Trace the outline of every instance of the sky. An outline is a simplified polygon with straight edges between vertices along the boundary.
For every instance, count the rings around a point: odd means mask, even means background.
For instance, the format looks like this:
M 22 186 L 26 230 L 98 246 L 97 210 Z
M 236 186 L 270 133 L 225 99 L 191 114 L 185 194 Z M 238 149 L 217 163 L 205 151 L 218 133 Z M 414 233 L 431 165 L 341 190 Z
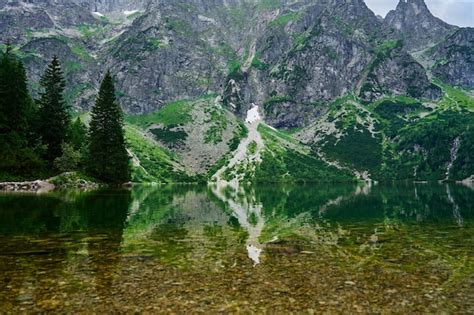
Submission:
M 461 26 L 469 26 L 474 27 L 474 0 L 424 0 L 433 15 L 451 24 Z M 388 11 L 395 9 L 400 0 L 365 0 L 367 6 L 373 10 L 378 15 L 385 17 Z

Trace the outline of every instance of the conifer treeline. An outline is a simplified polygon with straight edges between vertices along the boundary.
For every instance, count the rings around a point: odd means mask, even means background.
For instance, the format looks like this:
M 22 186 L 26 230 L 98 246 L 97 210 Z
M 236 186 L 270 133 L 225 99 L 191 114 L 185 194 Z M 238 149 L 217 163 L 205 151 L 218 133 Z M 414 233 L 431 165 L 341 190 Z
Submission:
M 93 106 L 89 131 L 79 117 L 72 122 L 71 109 L 64 99 L 65 82 L 59 59 L 54 57 L 42 77 L 40 83 L 41 89 L 38 100 L 33 100 L 28 91 L 26 73 L 22 63 L 13 52 L 11 46 L 7 44 L 6 50 L 1 53 L 0 68 L 0 181 L 42 178 L 56 175 L 63 172 L 77 171 L 87 174 L 105 182 L 114 183 L 122 183 L 130 180 L 129 159 L 125 144 L 123 128 L 123 113 L 116 100 L 113 79 L 108 71 L 104 78 L 95 105 Z

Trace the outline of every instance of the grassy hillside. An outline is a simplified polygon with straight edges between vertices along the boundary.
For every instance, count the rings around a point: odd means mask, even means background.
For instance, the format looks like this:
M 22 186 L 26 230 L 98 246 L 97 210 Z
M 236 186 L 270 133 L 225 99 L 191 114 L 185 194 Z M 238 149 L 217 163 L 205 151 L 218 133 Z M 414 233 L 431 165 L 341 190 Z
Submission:
M 297 137 L 312 147 L 314 151 L 351 169 L 369 174 L 371 179 L 382 180 L 463 180 L 474 174 L 474 151 L 473 140 L 474 118 L 473 107 L 474 101 L 465 91 L 435 82 L 443 88 L 444 96 L 437 102 L 418 100 L 407 97 L 390 97 L 364 106 L 355 96 L 349 95 L 330 104 L 327 113 L 311 126 L 298 133 Z
M 127 124 L 153 142 L 152 147 L 156 147 L 172 156 L 175 162 L 180 164 L 188 173 L 199 174 L 200 178 L 205 178 L 210 171 L 235 149 L 238 144 L 245 129 L 239 119 L 229 112 L 222 108 L 219 98 L 214 94 L 193 100 L 183 100 L 167 104 L 157 112 L 146 115 L 125 117 Z

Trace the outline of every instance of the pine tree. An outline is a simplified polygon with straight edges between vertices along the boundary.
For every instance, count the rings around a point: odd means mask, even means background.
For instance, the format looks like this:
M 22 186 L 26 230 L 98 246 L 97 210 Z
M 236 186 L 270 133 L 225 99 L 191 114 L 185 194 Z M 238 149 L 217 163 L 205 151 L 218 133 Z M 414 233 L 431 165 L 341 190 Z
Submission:
M 74 149 L 79 150 L 80 150 L 86 145 L 87 139 L 87 129 L 86 125 L 82 122 L 80 118 L 78 117 L 70 126 L 69 128 L 68 137 L 70 144 L 73 145 Z
M 36 137 L 33 134 L 32 126 L 36 114 L 34 104 L 28 92 L 26 73 L 22 63 L 13 53 L 11 45 L 7 44 L 6 51 L 1 53 L 0 60 L 0 166 L 0 172 L 5 179 L 9 176 L 21 176 L 27 174 L 31 174 L 41 167 L 41 161 L 33 148 Z
M 55 55 L 41 79 L 40 83 L 43 90 L 40 94 L 40 111 L 39 115 L 40 123 L 40 132 L 43 143 L 47 146 L 45 157 L 47 161 L 52 162 L 58 157 L 62 155 L 62 144 L 66 141 L 68 128 L 70 123 L 69 109 L 64 99 L 64 95 L 65 83 L 59 60 Z
M 129 157 L 126 148 L 123 127 L 123 113 L 119 105 L 116 100 L 114 83 L 110 73 L 108 70 L 101 84 L 97 100 L 92 110 L 89 132 L 89 142 L 87 168 L 91 175 L 105 182 L 114 183 L 123 183 L 130 180 L 129 161 Z
M 31 118 L 32 106 L 32 101 L 28 91 L 26 73 L 24 68 L 22 62 L 13 55 L 11 45 L 7 44 L 6 50 L 0 62 L 0 132 L 11 133 L 15 133 L 21 137 L 26 138 L 29 128 L 29 118 Z

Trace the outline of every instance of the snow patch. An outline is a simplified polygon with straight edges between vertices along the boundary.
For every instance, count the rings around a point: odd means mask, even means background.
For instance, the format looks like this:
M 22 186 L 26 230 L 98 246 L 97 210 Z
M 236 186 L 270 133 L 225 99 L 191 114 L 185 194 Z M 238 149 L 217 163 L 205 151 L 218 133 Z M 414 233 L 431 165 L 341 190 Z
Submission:
M 124 15 L 129 16 L 134 14 L 140 12 L 139 10 L 130 10 L 132 11 L 125 10 L 127 11 L 123 11 L 123 13 Z
M 257 246 L 251 245 L 247 245 L 247 247 L 248 257 L 254 262 L 254 266 L 260 264 L 260 256 L 262 252 L 262 249 L 255 247 Z
M 260 115 L 258 106 L 254 105 L 247 113 L 246 123 L 253 124 L 262 120 L 261 115 Z
M 105 15 L 99 12 L 92 12 L 93 15 L 99 17 L 104 17 Z

